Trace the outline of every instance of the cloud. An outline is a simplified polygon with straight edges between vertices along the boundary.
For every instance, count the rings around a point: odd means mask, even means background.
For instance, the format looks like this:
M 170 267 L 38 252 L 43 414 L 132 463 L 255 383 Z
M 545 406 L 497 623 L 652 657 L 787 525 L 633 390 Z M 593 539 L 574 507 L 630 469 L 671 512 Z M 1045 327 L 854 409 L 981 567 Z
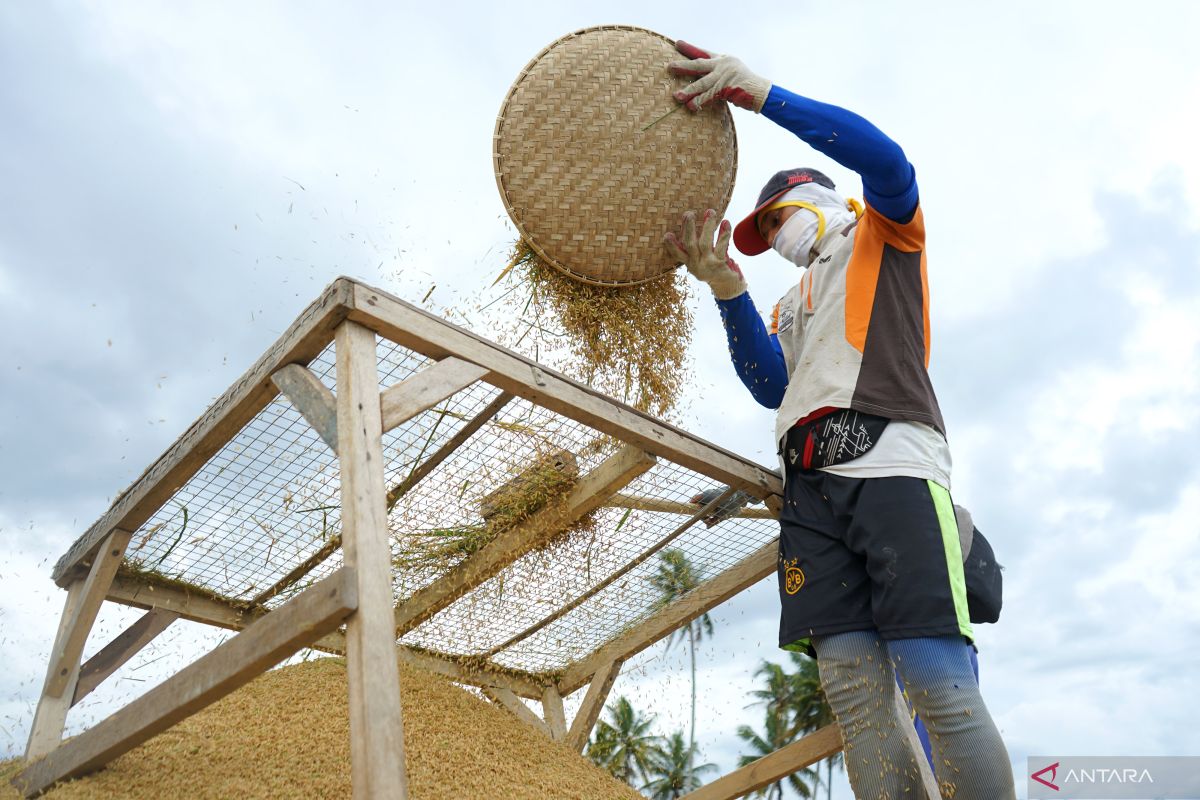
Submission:
M 431 303 L 466 308 L 499 271 L 512 236 L 494 187 L 490 139 L 501 100 L 524 63 L 554 38 L 585 25 L 622 19 L 729 52 L 789 88 L 862 111 L 903 145 L 918 169 L 929 226 L 934 304 L 934 376 L 953 440 L 956 498 L 967 502 L 1006 566 L 1007 606 L 1001 623 L 979 629 L 985 695 L 1009 740 L 1014 763 L 1034 751 L 1197 750 L 1183 698 L 1197 693 L 1187 659 L 1200 635 L 1188 579 L 1195 572 L 1197 355 L 1200 170 L 1192 108 L 1200 101 L 1194 6 L 1176 3 L 1140 17 L 1090 4 L 1020 4 L 953 14 L 920 9 L 898 16 L 830 6 L 777 8 L 769 27 L 731 25 L 727 7 L 701 5 L 685 20 L 674 9 L 619 2 L 603 7 L 604 20 L 557 3 L 524 10 L 486 6 L 454 13 L 366 4 L 332 14 L 280 4 L 238 10 L 236 26 L 224 9 L 101 4 L 4 6 L 0 14 L 0 93 L 0 332 L 9 347 L 0 397 L 0 535 L 6 557 L 0 601 L 7 652 L 28 654 L 0 682 L 0 750 L 19 750 L 63 594 L 48 581 L 49 563 L 270 344 L 320 288 L 341 272 L 383 284 L 416 301 L 436 284 Z M 758 716 L 742 707 L 759 659 L 776 657 L 777 601 L 769 580 L 717 611 L 718 634 L 700 650 L 701 739 L 709 758 L 730 769 L 739 746 L 731 731 Z M 701 288 L 697 293 L 696 382 L 686 425 L 718 443 L 773 466 L 772 413 L 754 405 L 732 374 L 716 312 Z M 775 169 L 821 159 L 761 117 L 738 113 L 739 179 L 728 216 L 740 216 Z M 682 725 L 686 666 L 678 647 L 666 659 L 648 650 L 614 691 L 638 693 L 665 724 Z M 759 307 L 767 311 L 798 275 L 771 253 L 743 263 Z M 831 166 L 840 187 L 855 189 L 855 176 Z M 142 685 L 126 679 L 112 697 Z M 179 653 L 201 651 L 181 638 Z

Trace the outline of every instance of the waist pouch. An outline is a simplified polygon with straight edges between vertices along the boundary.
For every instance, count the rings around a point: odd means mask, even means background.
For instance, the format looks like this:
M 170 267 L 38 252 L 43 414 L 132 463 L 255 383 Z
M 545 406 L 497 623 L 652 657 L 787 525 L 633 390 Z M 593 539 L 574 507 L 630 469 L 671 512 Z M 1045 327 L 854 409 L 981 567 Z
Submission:
M 785 438 L 783 456 L 789 469 L 816 469 L 841 464 L 862 456 L 874 446 L 889 422 L 887 418 L 848 409 L 836 409 L 814 419 L 803 420 L 791 428 Z
M 963 564 L 969 615 L 971 623 L 996 623 L 1000 615 L 1003 599 L 1003 591 L 1001 567 L 996 561 L 991 545 L 976 528 L 973 532 L 973 538 L 969 553 Z

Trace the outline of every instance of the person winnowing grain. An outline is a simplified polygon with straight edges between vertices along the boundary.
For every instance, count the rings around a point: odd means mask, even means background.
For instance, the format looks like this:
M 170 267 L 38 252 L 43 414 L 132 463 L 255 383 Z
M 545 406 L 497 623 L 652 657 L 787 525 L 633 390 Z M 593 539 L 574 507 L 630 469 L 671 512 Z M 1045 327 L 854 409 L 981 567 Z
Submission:
M 778 411 L 775 434 L 785 473 L 778 574 L 781 605 L 780 647 L 815 653 L 824 691 L 844 734 L 849 781 L 860 798 L 919 796 L 920 780 L 913 752 L 893 721 L 894 668 L 931 736 L 942 796 L 973 800 L 1015 798 L 1009 755 L 984 702 L 970 666 L 973 638 L 950 484 L 951 459 L 941 412 L 929 377 L 930 329 L 924 222 L 913 168 L 900 147 L 865 119 L 847 110 L 794 94 L 754 74 L 736 58 L 712 54 L 680 40 L 676 48 L 688 59 L 670 64 L 672 73 L 698 78 L 674 96 L 692 110 L 723 100 L 768 117 L 819 152 L 862 176 L 865 206 L 841 196 L 828 176 L 813 168 L 785 169 L 770 177 L 751 212 L 734 229 L 710 210 L 685 214 L 680 232 L 666 235 L 667 250 L 714 291 L 736 371 L 757 402 Z M 803 271 L 798 284 L 777 303 L 768 331 L 749 296 L 744 275 L 727 253 L 731 237 L 740 252 L 751 256 L 773 249 Z

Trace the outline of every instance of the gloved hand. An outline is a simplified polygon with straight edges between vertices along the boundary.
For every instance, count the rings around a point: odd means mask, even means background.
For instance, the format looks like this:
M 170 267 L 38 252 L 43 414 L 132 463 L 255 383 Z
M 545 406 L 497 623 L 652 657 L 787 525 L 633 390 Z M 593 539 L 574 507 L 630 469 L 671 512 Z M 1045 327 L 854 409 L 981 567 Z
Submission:
M 734 516 L 749 504 L 763 502 L 742 490 L 737 490 L 717 506 L 710 515 L 703 518 L 706 528 L 710 528 L 719 523 Z M 710 504 L 727 491 L 730 487 L 715 487 L 704 491 L 692 497 L 690 503 L 702 507 Z
M 670 63 L 667 68 L 675 75 L 700 78 L 674 94 L 675 99 L 686 104 L 689 110 L 697 111 L 717 100 L 725 100 L 759 114 L 765 103 L 772 83 L 750 71 L 739 59 L 725 55 L 715 55 L 679 39 L 676 43 L 676 49 L 690 60 Z
M 671 256 L 684 264 L 692 275 L 699 280 L 708 284 L 716 298 L 722 300 L 732 299 L 747 291 L 747 284 L 739 267 L 728 255 L 728 248 L 733 229 L 728 221 L 722 220 L 715 244 L 712 243 L 718 217 L 713 209 L 709 209 L 704 212 L 702 229 L 697 233 L 695 212 L 687 212 L 682 219 L 682 240 L 673 233 L 665 235 L 664 243 Z

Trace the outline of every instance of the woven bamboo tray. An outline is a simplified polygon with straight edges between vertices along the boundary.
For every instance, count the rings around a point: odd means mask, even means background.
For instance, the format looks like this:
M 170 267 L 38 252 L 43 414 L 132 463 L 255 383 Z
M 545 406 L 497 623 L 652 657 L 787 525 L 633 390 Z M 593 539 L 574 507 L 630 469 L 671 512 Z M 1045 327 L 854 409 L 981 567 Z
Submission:
M 543 260 L 580 281 L 608 285 L 631 285 L 651 280 L 678 267 L 661 244 L 665 232 L 676 229 L 683 211 L 712 208 L 723 214 L 733 190 L 737 158 L 736 135 L 729 110 L 723 102 L 695 114 L 679 108 L 671 93 L 687 81 L 670 75 L 666 64 L 681 58 L 670 39 L 646 29 L 622 26 L 586 28 L 552 42 L 525 67 L 510 90 L 499 113 L 494 136 L 494 166 L 501 197 L 520 234 Z

